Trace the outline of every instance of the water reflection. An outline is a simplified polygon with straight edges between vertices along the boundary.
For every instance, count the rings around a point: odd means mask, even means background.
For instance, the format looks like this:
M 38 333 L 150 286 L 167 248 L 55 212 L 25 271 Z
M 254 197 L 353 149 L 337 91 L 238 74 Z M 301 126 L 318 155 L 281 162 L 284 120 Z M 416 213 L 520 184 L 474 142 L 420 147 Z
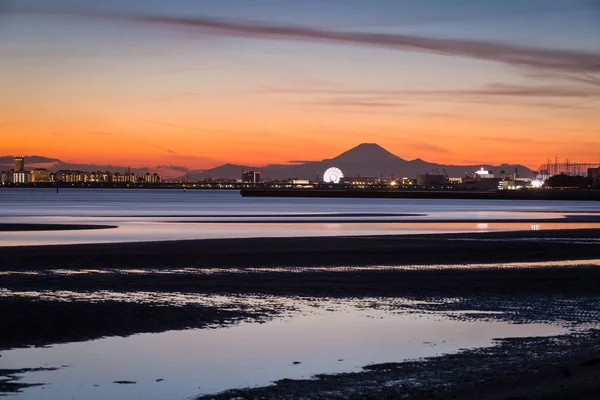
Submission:
M 594 216 L 599 211 L 598 202 L 469 200 L 396 199 L 242 198 L 237 191 L 192 191 L 84 189 L 62 190 L 60 195 L 42 189 L 36 190 L 3 189 L 0 199 L 0 223 L 53 223 L 118 225 L 116 229 L 88 231 L 10 232 L 0 232 L 0 246 L 150 241 L 222 238 L 377 235 L 479 232 L 519 230 L 574 229 L 596 228 L 600 226 L 589 221 L 567 224 L 561 221 L 566 213 L 573 216 Z M 443 222 L 453 220 L 472 221 L 461 223 Z
M 488 346 L 498 337 L 545 336 L 562 334 L 567 331 L 559 326 L 544 324 L 509 324 L 501 322 L 469 322 L 423 313 L 391 313 L 383 309 L 361 308 L 320 300 L 317 308 L 306 301 L 293 305 L 308 311 L 262 324 L 242 323 L 226 329 L 174 331 L 157 334 L 141 334 L 126 338 L 109 338 L 82 343 L 68 343 L 45 348 L 11 350 L 2 353 L 2 365 L 12 368 L 39 366 L 67 366 L 56 371 L 28 373 L 22 378 L 25 383 L 47 382 L 46 386 L 28 388 L 14 398 L 33 400 L 53 398 L 102 399 L 111 398 L 182 399 L 201 394 L 209 394 L 236 387 L 263 386 L 282 378 L 308 378 L 315 374 L 357 371 L 363 366 L 373 363 L 393 362 L 454 352 L 464 348 Z M 118 385 L 114 381 L 134 381 L 132 385 Z
M 323 267 L 315 266 L 305 267 L 297 266 L 275 267 L 207 268 L 182 268 L 114 269 L 110 268 L 102 269 L 57 269 L 34 271 L 0 271 L 0 275 L 62 276 L 67 275 L 104 275 L 108 274 L 131 275 L 139 274 L 148 275 L 188 275 L 251 274 L 268 274 L 329 273 L 337 273 L 381 271 L 431 270 L 446 269 L 499 269 L 516 268 L 520 269 L 527 268 L 535 269 L 544 268 L 565 268 L 583 266 L 600 267 L 600 259 L 591 259 L 589 260 L 571 260 L 528 262 L 491 263 L 449 264 L 414 265 L 380 266 L 327 266 Z M 0 287 L 0 296 L 8 292 Z M 600 245 L 600 240 L 596 240 Z
M 496 222 L 492 223 L 466 222 L 456 223 L 434 222 L 393 222 L 329 223 L 204 223 L 200 224 L 188 223 L 167 223 L 152 221 L 121 221 L 118 228 L 102 230 L 74 231 L 14 232 L 0 232 L 0 246 L 38 245 L 85 243 L 99 243 L 151 241 L 268 237 L 309 237 L 332 236 L 364 236 L 387 235 L 458 233 L 481 232 L 494 232 L 526 230 L 585 229 L 600 228 L 600 223 L 588 222 L 567 223 L 563 222 L 548 222 L 533 224 L 526 222 Z M 116 221 L 102 221 L 102 223 L 116 223 Z

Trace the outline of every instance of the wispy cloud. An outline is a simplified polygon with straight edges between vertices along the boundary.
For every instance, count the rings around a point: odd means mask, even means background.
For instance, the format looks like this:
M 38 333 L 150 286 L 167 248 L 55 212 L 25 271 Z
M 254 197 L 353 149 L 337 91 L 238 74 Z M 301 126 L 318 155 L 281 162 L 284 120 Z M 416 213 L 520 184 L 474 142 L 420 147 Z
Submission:
M 402 144 L 405 146 L 417 150 L 438 153 L 442 153 L 447 154 L 452 152 L 450 150 L 434 144 L 430 143 L 414 141 L 406 141 Z
M 517 97 L 555 97 L 559 98 L 568 97 L 595 97 L 600 96 L 600 90 L 579 87 L 551 86 L 514 85 L 498 83 L 493 83 L 483 87 L 471 89 L 417 90 L 362 89 L 302 89 L 284 88 L 262 87 L 265 93 L 319 94 L 332 95 L 341 95 L 386 96 L 391 97 L 414 96 L 456 97 L 465 96 L 496 96 L 500 97 L 504 96 Z
M 22 8 L 16 7 L 10 11 L 92 18 L 157 25 L 168 27 L 185 28 L 206 34 L 223 36 L 265 39 L 280 39 L 310 41 L 319 41 L 351 44 L 365 46 L 375 46 L 395 50 L 432 53 L 496 62 L 515 66 L 576 73 L 591 73 L 600 72 L 600 53 L 591 51 L 556 49 L 490 41 L 454 39 L 390 33 L 374 33 L 354 31 L 343 31 L 277 24 L 254 23 L 234 20 L 226 20 L 207 17 L 178 17 L 138 14 L 115 14 L 92 11 L 66 9 Z
M 170 149 L 160 145 L 150 142 L 146 142 L 147 145 L 154 148 L 167 152 L 167 153 L 177 155 L 178 153 L 173 150 Z
M 390 108 L 405 107 L 405 104 L 400 103 L 391 101 L 383 101 L 361 100 L 337 99 L 332 99 L 328 100 L 320 101 L 315 101 L 310 103 L 311 105 L 324 106 L 331 106 L 354 107 L 361 107 L 384 108 Z
M 188 168 L 184 166 L 170 165 L 159 165 L 155 168 L 159 170 L 166 169 L 180 172 L 184 172 L 182 173 L 188 172 L 189 169 Z

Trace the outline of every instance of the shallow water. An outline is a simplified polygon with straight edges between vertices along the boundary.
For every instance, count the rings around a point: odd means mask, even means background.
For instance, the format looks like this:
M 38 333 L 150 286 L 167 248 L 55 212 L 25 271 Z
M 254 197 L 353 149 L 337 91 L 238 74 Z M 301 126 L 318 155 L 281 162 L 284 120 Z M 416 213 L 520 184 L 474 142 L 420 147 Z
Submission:
M 61 189 L 59 193 L 51 189 L 0 189 L 0 223 L 44 223 L 118 225 L 116 229 L 84 231 L 16 232 L 0 232 L 0 246 L 52 244 L 124 242 L 219 238 L 329 236 L 342 236 L 478 232 L 522 230 L 577 229 L 600 227 L 598 223 L 587 222 L 569 223 L 559 222 L 565 213 L 582 215 L 600 212 L 599 202 L 471 200 L 394 199 L 242 198 L 237 191 L 208 191 L 92 189 Z M 549 220 L 556 218 L 557 222 L 518 222 L 518 220 Z M 464 220 L 469 222 L 442 222 L 451 220 Z
M 26 373 L 22 381 L 30 383 L 44 382 L 49 385 L 28 388 L 13 398 L 30 400 L 47 399 L 81 399 L 85 400 L 115 398 L 158 399 L 185 399 L 202 394 L 210 394 L 232 388 L 268 385 L 275 380 L 286 378 L 308 378 L 315 374 L 358 371 L 364 366 L 373 363 L 394 362 L 455 352 L 459 349 L 490 346 L 493 338 L 558 335 L 568 331 L 563 327 L 547 324 L 511 324 L 503 322 L 464 321 L 429 313 L 403 312 L 398 302 L 392 309 L 373 309 L 368 305 L 377 299 L 349 300 L 317 300 L 273 298 L 254 300 L 260 302 L 276 301 L 296 310 L 266 323 L 242 323 L 226 328 L 173 331 L 156 334 L 141 334 L 125 338 L 108 338 L 80 343 L 67 343 L 45 348 L 34 348 L 5 351 L 0 359 L 1 368 L 63 367 L 53 371 Z M 118 384 L 113 381 L 136 381 L 129 385 Z M 213 300 L 227 302 L 226 297 L 218 296 Z
M 250 198 L 240 196 L 239 191 L 217 190 L 189 190 L 185 192 L 180 190 L 112 189 L 60 189 L 58 195 L 54 189 L 11 189 L 1 188 L 0 193 L 1 216 L 109 216 L 212 215 L 216 214 L 229 215 L 257 215 L 336 213 L 447 213 L 453 215 L 459 212 L 484 216 L 489 212 L 503 213 L 520 212 L 599 212 L 600 207 L 596 201 L 550 201 L 419 199 L 345 199 L 323 198 Z

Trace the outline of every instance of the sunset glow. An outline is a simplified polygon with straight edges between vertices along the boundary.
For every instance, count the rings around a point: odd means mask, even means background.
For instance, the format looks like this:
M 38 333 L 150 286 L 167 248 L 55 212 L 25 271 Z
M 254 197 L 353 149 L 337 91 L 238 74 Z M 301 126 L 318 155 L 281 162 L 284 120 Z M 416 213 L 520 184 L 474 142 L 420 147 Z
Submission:
M 600 53 L 598 45 L 600 11 L 587 1 L 508 1 L 496 4 L 462 0 L 450 8 L 445 0 L 420 2 L 379 0 L 370 2 L 354 1 L 243 1 L 161 1 L 101 2 L 67 0 L 47 1 L 24 0 L 0 3 L 0 70 L 3 82 L 0 94 L 0 155 L 43 155 L 68 162 L 140 166 L 181 166 L 191 169 L 207 169 L 227 162 L 252 165 L 330 158 L 362 142 L 376 142 L 398 156 L 448 164 L 519 163 L 535 169 L 549 157 L 588 162 L 600 160 Z

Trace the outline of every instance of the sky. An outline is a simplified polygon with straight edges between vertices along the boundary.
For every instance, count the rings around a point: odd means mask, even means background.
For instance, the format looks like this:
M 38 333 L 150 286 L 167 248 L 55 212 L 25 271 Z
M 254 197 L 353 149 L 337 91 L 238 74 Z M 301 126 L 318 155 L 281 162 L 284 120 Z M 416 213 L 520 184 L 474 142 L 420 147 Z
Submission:
M 549 158 L 582 162 L 600 162 L 600 0 L 508 0 L 500 2 L 469 0 L 135 0 L 0 0 L 0 154 L 43 155 L 69 162 L 145 166 L 170 165 L 203 170 L 226 162 L 257 166 L 301 160 L 319 160 L 332 157 L 363 142 L 377 143 L 400 157 L 448 164 L 519 163 L 535 169 Z

